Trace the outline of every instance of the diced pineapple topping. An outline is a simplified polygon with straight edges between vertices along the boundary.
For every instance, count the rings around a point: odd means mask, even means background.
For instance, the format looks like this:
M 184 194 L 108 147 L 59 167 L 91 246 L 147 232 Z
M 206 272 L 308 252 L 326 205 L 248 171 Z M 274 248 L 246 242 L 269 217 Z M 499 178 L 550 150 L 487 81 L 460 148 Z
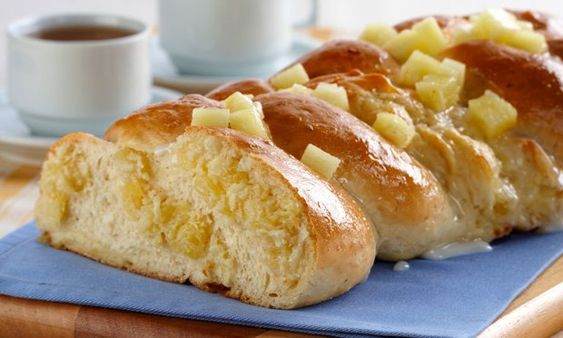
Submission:
M 287 69 L 271 78 L 270 83 L 274 89 L 278 90 L 288 88 L 295 84 L 301 84 L 305 83 L 309 81 L 309 77 L 306 71 L 303 66 L 299 63 Z
M 502 9 L 488 9 L 477 15 L 472 16 L 469 23 L 463 23 L 454 30 L 453 39 L 453 44 L 458 44 L 469 40 L 482 39 L 489 39 L 501 44 L 507 45 L 534 53 L 540 53 L 547 50 L 547 44 L 543 35 L 534 31 L 531 23 L 519 20 L 512 14 Z
M 258 102 L 252 102 L 252 95 L 246 95 L 239 92 L 236 92 L 227 97 L 223 102 L 228 109 L 210 108 L 194 108 L 192 115 L 192 126 L 218 127 L 223 128 L 229 127 L 253 136 L 257 136 L 262 138 L 269 139 L 269 135 L 264 120 L 264 115 L 262 105 Z
M 194 108 L 192 112 L 192 119 L 191 126 L 199 126 L 221 128 L 227 128 L 229 123 L 229 109 L 213 108 L 209 107 L 207 108 Z
M 447 58 L 446 58 L 442 60 L 442 65 L 445 70 L 447 70 L 448 75 L 451 75 L 455 77 L 457 82 L 460 86 L 461 87 L 463 87 L 465 79 L 465 74 L 466 68 L 465 64 L 455 60 Z
M 399 82 L 408 86 L 415 86 L 418 97 L 422 103 L 434 110 L 442 110 L 458 102 L 465 78 L 465 65 L 457 61 L 446 58 L 441 62 L 419 51 L 414 51 L 406 62 L 402 65 L 399 77 Z
M 315 89 L 312 93 L 312 95 L 321 99 L 327 102 L 344 110 L 349 111 L 349 103 L 347 93 L 345 89 L 335 84 L 323 83 L 319 83 Z
M 294 84 L 291 87 L 279 90 L 281 92 L 287 92 L 296 94 L 311 95 L 313 92 L 313 90 L 300 84 Z
M 437 75 L 454 77 L 461 88 L 463 85 L 465 74 L 465 66 L 464 64 L 454 60 L 446 58 L 441 62 L 430 56 L 418 51 L 414 51 L 407 61 L 402 65 L 399 77 L 399 82 L 404 85 L 411 86 L 420 81 L 427 75 Z
M 431 17 L 423 20 L 413 25 L 412 29 L 408 29 L 404 30 L 384 44 L 383 48 L 389 52 L 395 59 L 402 63 L 406 61 L 414 50 L 419 50 L 430 55 L 435 55 L 445 49 L 447 42 L 445 37 L 435 18 Z
M 522 28 L 517 24 L 517 20 L 513 15 L 502 9 L 487 9 L 479 14 L 471 17 L 470 21 L 473 25 L 472 31 L 474 36 L 478 38 L 485 39 L 489 38 L 494 39 L 506 30 L 518 30 Z
M 398 81 L 404 85 L 413 86 L 417 82 L 422 80 L 425 75 L 432 74 L 443 74 L 444 70 L 441 63 L 436 59 L 417 50 L 413 52 L 406 62 L 402 66 L 399 75 Z
M 308 144 L 301 158 L 301 162 L 303 163 L 316 172 L 324 178 L 328 180 L 331 178 L 336 171 L 341 161 L 341 160 L 334 156 L 326 152 L 312 144 Z
M 407 147 L 412 140 L 415 134 L 415 129 L 400 117 L 390 113 L 382 112 L 377 115 L 377 118 L 372 127 L 386 139 L 398 147 L 403 148 Z
M 467 114 L 469 121 L 475 125 L 478 129 L 482 131 L 487 138 L 495 138 L 516 125 L 517 119 L 517 110 L 508 102 L 490 90 L 487 90 L 481 97 L 469 101 Z
M 263 120 L 265 116 L 264 116 L 262 104 L 259 102 L 254 102 L 254 107 L 256 110 L 261 119 Z
M 423 80 L 416 83 L 415 86 L 417 95 L 420 101 L 426 106 L 436 111 L 441 111 L 453 105 L 458 102 L 461 88 L 457 82 L 456 78 L 447 76 L 437 75 L 426 75 Z
M 227 108 L 232 112 L 240 110 L 253 108 L 254 104 L 250 95 L 245 95 L 237 91 L 226 98 L 223 102 Z
M 252 106 L 252 108 L 240 110 L 235 112 L 231 113 L 230 118 L 230 128 L 241 131 L 250 135 L 257 136 L 265 139 L 269 139 L 269 137 L 263 120 L 260 114 L 256 108 Z
M 547 44 L 543 35 L 532 31 L 521 30 L 514 32 L 508 32 L 500 36 L 497 41 L 502 44 L 508 45 L 513 47 L 535 53 L 541 53 L 547 51 Z
M 450 39 L 452 45 L 457 45 L 467 41 L 475 39 L 473 36 L 473 34 L 472 30 L 473 26 L 471 23 L 467 22 L 462 22 L 457 25 L 453 31 L 452 35 Z
M 360 39 L 364 40 L 373 44 L 377 46 L 382 46 L 386 43 L 393 38 L 399 34 L 392 26 L 386 24 L 378 23 L 374 23 L 372 24 L 368 24 L 364 29 L 361 35 L 360 34 Z

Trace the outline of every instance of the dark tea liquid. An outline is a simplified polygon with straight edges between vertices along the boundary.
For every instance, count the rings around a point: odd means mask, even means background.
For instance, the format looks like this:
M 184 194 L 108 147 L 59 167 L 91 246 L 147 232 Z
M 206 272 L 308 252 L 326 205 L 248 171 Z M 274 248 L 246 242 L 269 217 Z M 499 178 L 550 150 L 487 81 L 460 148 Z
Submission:
M 135 31 L 122 28 L 97 25 L 75 25 L 71 26 L 65 26 L 45 28 L 30 35 L 40 39 L 48 40 L 69 41 L 102 40 L 120 38 L 135 34 Z

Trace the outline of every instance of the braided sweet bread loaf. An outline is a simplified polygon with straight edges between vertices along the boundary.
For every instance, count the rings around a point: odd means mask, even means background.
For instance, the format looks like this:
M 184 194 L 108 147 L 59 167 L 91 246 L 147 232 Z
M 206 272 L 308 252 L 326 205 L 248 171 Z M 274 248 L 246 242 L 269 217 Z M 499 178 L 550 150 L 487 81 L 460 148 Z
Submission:
M 370 203 L 363 203 L 381 236 L 377 258 L 393 260 L 405 259 L 422 254 L 438 244 L 479 240 L 490 241 L 517 229 L 526 231 L 540 227 L 559 228 L 563 222 L 563 183 L 561 171 L 563 131 L 563 66 L 557 52 L 563 30 L 556 20 L 534 12 L 519 12 L 515 17 L 534 24 L 536 34 L 544 34 L 549 49 L 540 54 L 484 39 L 470 40 L 442 49 L 435 60 L 418 52 L 402 59 L 403 66 L 393 65 L 386 50 L 357 40 L 334 41 L 312 52 L 280 72 L 300 66 L 315 75 L 302 84 L 310 91 L 300 89 L 300 94 L 314 95 L 313 89 L 324 83 L 336 85 L 345 90 L 350 113 L 369 125 L 375 124 L 379 116 L 397 116 L 408 129 L 412 127 L 412 138 L 403 150 L 419 162 L 439 182 L 440 190 L 446 195 L 442 209 L 453 210 L 453 219 L 442 218 L 435 230 L 412 218 L 409 227 L 401 228 L 393 218 L 404 214 L 397 212 L 382 219 Z M 426 96 L 407 80 L 416 58 L 426 63 L 419 67 L 440 67 L 438 60 L 463 67 L 464 77 L 457 102 L 437 109 Z M 292 115 L 291 103 L 283 104 L 264 105 L 266 120 L 270 122 L 274 143 L 298 158 L 302 152 L 302 140 L 308 133 L 300 131 L 315 122 L 310 117 L 316 109 L 306 109 L 309 114 L 282 123 L 285 127 L 275 129 L 277 116 Z M 482 97 L 513 106 L 518 115 L 516 124 L 507 130 L 493 135 L 482 125 L 472 120 L 468 102 Z M 445 35 L 453 36 L 456 29 L 469 20 L 462 17 L 438 17 L 435 26 L 443 29 Z M 209 93 L 208 97 L 223 98 L 236 91 L 246 91 L 236 83 L 229 83 Z M 244 84 L 249 88 L 254 84 L 257 101 L 264 103 L 270 95 L 264 81 L 249 81 Z M 361 201 L 371 201 L 370 197 L 379 196 L 378 190 L 372 186 L 359 193 L 343 186 Z M 425 19 L 420 18 L 396 25 L 398 32 L 410 29 Z M 396 199 L 397 210 L 413 209 L 401 199 Z M 357 173 L 352 179 L 361 182 L 368 179 Z M 333 143 L 342 142 L 335 137 Z M 501 16 L 510 14 L 501 11 Z
M 385 260 L 410 259 L 452 242 L 490 241 L 514 230 L 560 227 L 563 222 L 563 145 L 563 68 L 558 21 L 530 12 L 487 11 L 477 16 L 415 19 L 393 27 L 374 26 L 359 40 L 334 40 L 301 58 L 268 80 L 252 79 L 226 84 L 203 96 L 194 94 L 143 108 L 110 126 L 102 140 L 80 132 L 66 136 L 53 146 L 43 167 L 36 216 L 44 241 L 117 267 L 166 280 L 191 283 L 199 287 L 261 306 L 292 308 L 316 303 L 344 293 L 367 277 L 375 256 Z M 312 170 L 295 159 L 300 157 Z

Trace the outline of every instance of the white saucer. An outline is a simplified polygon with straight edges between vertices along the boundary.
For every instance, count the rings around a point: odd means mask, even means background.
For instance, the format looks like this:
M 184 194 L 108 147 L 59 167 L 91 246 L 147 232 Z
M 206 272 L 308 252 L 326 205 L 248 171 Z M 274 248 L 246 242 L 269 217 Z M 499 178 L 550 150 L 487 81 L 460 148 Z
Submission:
M 49 148 L 59 138 L 43 137 L 35 136 L 31 134 L 29 129 L 21 120 L 15 109 L 11 107 L 4 95 L 0 94 L 0 164 L 5 161 L 17 164 L 22 164 L 34 166 L 40 166 L 42 163 Z M 152 92 L 151 103 L 179 98 L 182 94 L 172 90 L 154 86 L 153 85 Z
M 204 94 L 222 84 L 232 81 L 248 78 L 267 78 L 279 70 L 293 62 L 302 55 L 319 46 L 321 43 L 305 36 L 296 35 L 293 40 L 292 46 L 289 52 L 276 61 L 267 72 L 261 73 L 251 73 L 234 76 L 208 76 L 202 75 L 182 74 L 172 62 L 165 51 L 161 48 L 158 37 L 151 41 L 150 52 L 151 69 L 154 83 L 158 85 L 176 89 L 185 93 L 197 93 Z

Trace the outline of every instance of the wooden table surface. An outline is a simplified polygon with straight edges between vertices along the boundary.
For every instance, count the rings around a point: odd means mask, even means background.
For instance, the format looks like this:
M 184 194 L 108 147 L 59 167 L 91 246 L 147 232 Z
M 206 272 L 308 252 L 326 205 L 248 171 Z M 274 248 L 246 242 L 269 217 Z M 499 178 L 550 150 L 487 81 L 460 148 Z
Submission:
M 304 337 L 305 335 L 280 331 L 166 317 L 68 304 L 56 303 L 21 299 L 0 295 L 0 337 L 89 337 L 94 336 L 117 337 L 148 337 L 152 336 L 165 337 Z M 482 333 L 481 337 L 550 337 L 563 329 L 563 257 L 561 257 L 547 269 L 523 292 L 514 300 L 493 325 Z M 31 220 L 34 202 L 37 196 L 37 184 L 39 169 L 25 166 L 0 165 L 0 237 Z

